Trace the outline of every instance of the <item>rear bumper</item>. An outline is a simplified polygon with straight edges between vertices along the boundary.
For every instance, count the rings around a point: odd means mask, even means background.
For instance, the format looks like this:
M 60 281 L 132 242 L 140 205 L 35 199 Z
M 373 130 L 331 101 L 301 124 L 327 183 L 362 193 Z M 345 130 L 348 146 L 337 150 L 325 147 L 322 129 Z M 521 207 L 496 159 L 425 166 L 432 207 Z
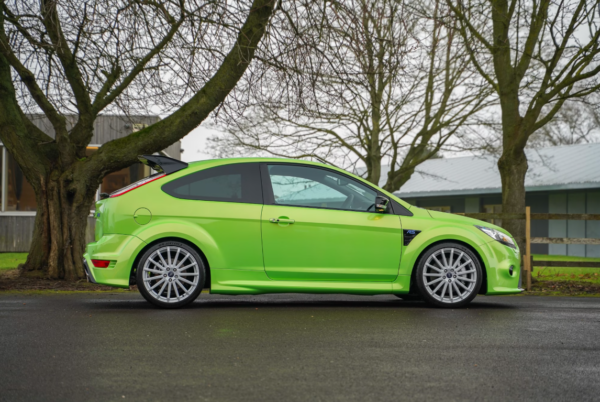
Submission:
M 97 283 L 92 274 L 89 268 L 86 257 L 85 259 L 84 257 L 83 262 L 85 273 L 87 277 L 88 282 L 90 282 L 96 284 L 98 284 Z
M 88 243 L 84 257 L 84 266 L 89 280 L 94 283 L 123 288 L 129 288 L 133 265 L 138 254 L 147 244 L 135 236 L 115 234 L 110 235 L 105 235 L 96 242 Z M 97 268 L 93 266 L 91 259 L 106 260 L 112 261 L 107 268 Z

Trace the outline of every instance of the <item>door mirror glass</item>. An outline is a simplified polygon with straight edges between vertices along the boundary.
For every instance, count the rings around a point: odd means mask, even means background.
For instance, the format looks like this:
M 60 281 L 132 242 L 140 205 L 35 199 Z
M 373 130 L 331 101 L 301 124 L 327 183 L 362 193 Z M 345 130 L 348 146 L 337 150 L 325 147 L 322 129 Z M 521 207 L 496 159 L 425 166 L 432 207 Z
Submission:
M 386 213 L 388 209 L 389 199 L 382 196 L 378 196 L 376 197 L 375 208 L 376 212 L 381 213 Z

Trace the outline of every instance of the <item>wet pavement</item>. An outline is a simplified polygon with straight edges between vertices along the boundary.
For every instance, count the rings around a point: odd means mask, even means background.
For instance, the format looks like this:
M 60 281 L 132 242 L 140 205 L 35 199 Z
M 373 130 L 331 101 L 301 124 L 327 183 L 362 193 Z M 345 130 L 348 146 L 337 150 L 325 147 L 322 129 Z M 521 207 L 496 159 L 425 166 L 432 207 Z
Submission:
M 478 297 L 467 309 L 443 310 L 428 307 L 420 302 L 404 302 L 392 296 L 305 295 L 226 296 L 202 294 L 190 307 L 179 310 L 158 310 L 133 293 L 84 293 L 60 295 L 0 294 L 0 401 L 98 401 L 121 400 L 160 401 L 281 401 L 356 401 L 387 400 L 433 401 L 600 400 L 600 298 Z

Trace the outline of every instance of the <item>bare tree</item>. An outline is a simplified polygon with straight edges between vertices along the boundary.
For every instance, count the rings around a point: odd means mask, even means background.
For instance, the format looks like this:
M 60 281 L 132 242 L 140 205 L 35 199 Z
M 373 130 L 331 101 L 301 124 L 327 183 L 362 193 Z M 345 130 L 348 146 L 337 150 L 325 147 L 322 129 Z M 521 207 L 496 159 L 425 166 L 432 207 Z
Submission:
M 274 8 L 274 0 L 235 1 L 171 0 L 1 0 L 0 6 L 0 139 L 14 157 L 35 190 L 38 207 L 33 240 L 24 271 L 41 270 L 53 278 L 77 279 L 84 276 L 82 263 L 87 217 L 96 191 L 104 175 L 135 163 L 138 155 L 160 151 L 181 138 L 198 125 L 224 100 L 245 72 L 265 31 Z M 104 144 L 90 157 L 86 158 L 86 147 L 92 138 L 94 121 L 100 113 L 112 110 L 130 111 L 148 109 L 172 113 L 159 122 L 123 138 Z M 54 139 L 35 127 L 25 114 L 40 111 L 49 119 L 55 134 Z M 77 117 L 73 125 L 67 124 L 73 114 Z
M 548 123 L 532 134 L 525 148 L 534 149 L 564 145 L 571 145 L 585 143 L 591 143 L 600 141 L 600 105 L 596 93 L 584 98 L 568 100 Z M 492 155 L 498 158 L 502 155 L 502 125 L 494 115 L 496 114 L 493 107 L 478 116 L 479 124 L 471 126 L 461 132 L 460 140 L 453 143 L 453 150 L 486 155 Z
M 502 182 L 503 211 L 509 213 L 523 213 L 525 206 L 525 192 L 524 181 L 528 166 L 524 150 L 531 136 L 555 118 L 567 100 L 586 96 L 600 89 L 600 31 L 599 0 L 542 0 L 534 2 L 515 0 L 445 0 L 459 22 L 460 33 L 469 51 L 470 61 L 499 97 L 501 114 L 502 151 L 498 164 Z M 521 248 L 524 243 L 524 220 L 504 220 L 504 227 L 518 237 Z
M 533 148 L 537 148 L 550 146 L 569 145 L 594 142 L 600 141 L 600 106 L 597 100 L 589 99 L 594 103 L 567 101 L 552 119 L 552 120 L 533 134 L 530 139 L 527 146 Z
M 286 25 L 288 40 L 277 43 L 292 43 L 293 55 L 278 48 L 272 50 L 273 67 L 252 90 L 252 104 L 240 117 L 227 119 L 227 135 L 213 139 L 213 148 L 219 156 L 254 153 L 294 158 L 311 158 L 354 171 L 357 163 L 366 165 L 365 178 L 375 184 L 380 184 L 383 162 L 391 166 L 383 188 L 395 192 L 409 179 L 418 165 L 438 153 L 459 128 L 468 125 L 472 116 L 488 104 L 490 91 L 483 79 L 471 68 L 466 50 L 452 28 L 457 28 L 445 3 L 435 0 L 418 3 L 430 12 L 432 18 L 423 18 L 412 8 L 418 4 L 395 0 L 341 0 L 307 4 L 302 19 L 290 14 L 288 19 L 297 23 Z

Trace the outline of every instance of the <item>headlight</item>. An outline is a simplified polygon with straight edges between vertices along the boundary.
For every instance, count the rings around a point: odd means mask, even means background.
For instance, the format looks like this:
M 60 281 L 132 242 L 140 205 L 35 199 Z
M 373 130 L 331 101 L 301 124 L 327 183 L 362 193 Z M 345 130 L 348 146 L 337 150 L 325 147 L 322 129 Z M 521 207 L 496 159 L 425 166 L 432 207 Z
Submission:
M 475 227 L 479 229 L 492 238 L 497 241 L 516 250 L 516 246 L 512 238 L 505 234 L 497 230 L 491 228 L 475 225 Z

